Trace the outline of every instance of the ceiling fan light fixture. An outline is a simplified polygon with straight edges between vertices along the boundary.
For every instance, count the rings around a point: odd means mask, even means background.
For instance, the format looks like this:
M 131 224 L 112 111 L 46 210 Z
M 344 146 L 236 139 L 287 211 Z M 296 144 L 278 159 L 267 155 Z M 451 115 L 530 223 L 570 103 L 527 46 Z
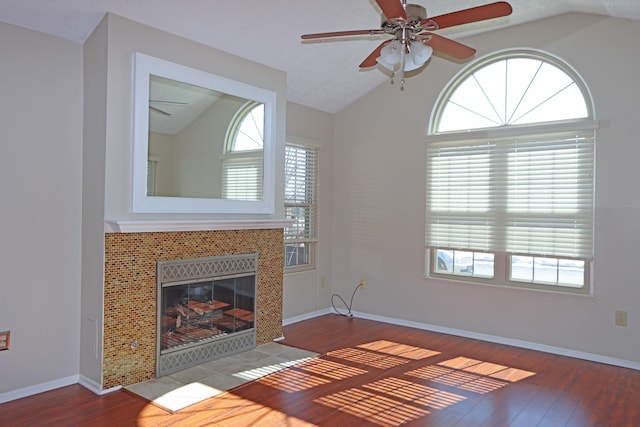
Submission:
M 414 58 L 414 62 L 423 64 L 427 62 L 431 57 L 434 49 L 430 46 L 426 45 L 420 41 L 416 41 L 411 44 L 411 51 Z
M 376 60 L 379 64 L 390 70 L 394 70 L 395 67 L 401 62 L 402 56 L 402 43 L 398 40 L 392 40 L 381 49 L 380 55 Z
M 392 71 L 395 69 L 396 65 L 385 62 L 382 58 L 383 57 L 378 57 L 376 60 L 377 63 L 383 67 L 391 71 Z
M 432 56 L 433 50 L 431 46 L 424 45 L 421 41 L 414 41 L 409 44 L 409 52 L 406 57 L 404 71 L 410 71 L 419 68 L 425 64 Z
M 430 59 L 433 49 L 419 41 L 409 42 L 407 51 L 404 56 L 404 62 L 403 71 L 411 71 L 421 67 Z M 403 60 L 403 44 L 398 40 L 392 40 L 380 50 L 380 55 L 376 60 L 378 64 L 392 71 L 397 70 L 398 66 Z

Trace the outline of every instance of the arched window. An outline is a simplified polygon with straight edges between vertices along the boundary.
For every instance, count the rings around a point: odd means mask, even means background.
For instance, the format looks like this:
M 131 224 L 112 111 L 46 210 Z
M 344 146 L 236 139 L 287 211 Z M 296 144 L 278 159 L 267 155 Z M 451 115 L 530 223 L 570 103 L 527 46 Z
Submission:
M 248 102 L 236 113 L 227 131 L 223 169 L 223 198 L 239 200 L 262 200 L 264 121 L 264 104 L 256 102 Z
M 430 123 L 430 134 L 427 138 L 427 193 L 426 244 L 428 257 L 429 275 L 511 286 L 519 286 L 589 293 L 589 269 L 593 254 L 593 208 L 595 123 L 592 102 L 585 83 L 569 65 L 549 54 L 527 50 L 511 50 L 499 52 L 481 59 L 458 74 L 443 91 L 436 104 Z
M 227 152 L 234 152 L 256 150 L 263 150 L 264 124 L 264 104 L 255 102 L 249 102 L 242 107 L 236 114 L 229 129 L 227 137 Z

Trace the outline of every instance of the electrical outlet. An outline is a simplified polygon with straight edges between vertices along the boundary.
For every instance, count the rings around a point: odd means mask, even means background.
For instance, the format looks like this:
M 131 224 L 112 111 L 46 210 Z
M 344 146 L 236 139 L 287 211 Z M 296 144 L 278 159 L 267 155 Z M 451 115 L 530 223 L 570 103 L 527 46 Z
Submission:
M 3 350 L 8 350 L 10 345 L 10 331 L 8 330 L 0 332 L 0 351 Z
M 365 287 L 365 283 L 366 283 L 364 279 L 360 279 L 359 283 L 359 287 L 362 289 L 366 288 Z
M 615 313 L 615 324 L 619 326 L 623 326 L 626 327 L 628 323 L 627 315 L 627 311 L 621 310 L 616 310 Z
M 326 287 L 326 281 L 325 276 L 321 276 L 320 281 L 320 287 L 322 288 Z

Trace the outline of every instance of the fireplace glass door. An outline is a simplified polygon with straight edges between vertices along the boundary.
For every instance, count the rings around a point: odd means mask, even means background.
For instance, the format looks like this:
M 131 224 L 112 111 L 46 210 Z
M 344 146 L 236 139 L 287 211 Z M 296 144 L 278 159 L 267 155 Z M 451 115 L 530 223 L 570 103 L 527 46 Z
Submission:
M 160 349 L 162 353 L 186 347 L 226 336 L 233 333 L 254 328 L 255 298 L 255 274 L 200 281 L 183 284 L 162 284 L 161 313 L 161 336 Z

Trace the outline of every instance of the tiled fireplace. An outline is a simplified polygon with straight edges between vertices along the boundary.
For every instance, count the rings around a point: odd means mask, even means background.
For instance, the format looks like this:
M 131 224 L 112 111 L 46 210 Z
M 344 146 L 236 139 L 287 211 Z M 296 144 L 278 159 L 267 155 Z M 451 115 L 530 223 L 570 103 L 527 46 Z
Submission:
M 255 309 L 253 325 L 256 345 L 264 344 L 282 336 L 282 321 L 283 237 L 282 228 L 261 229 L 152 232 L 105 232 L 104 332 L 102 373 L 103 379 L 103 389 L 134 384 L 156 377 L 157 362 L 156 357 L 158 298 L 156 271 L 158 261 L 164 261 L 201 258 L 246 254 L 257 254 L 257 270 L 255 288 Z

